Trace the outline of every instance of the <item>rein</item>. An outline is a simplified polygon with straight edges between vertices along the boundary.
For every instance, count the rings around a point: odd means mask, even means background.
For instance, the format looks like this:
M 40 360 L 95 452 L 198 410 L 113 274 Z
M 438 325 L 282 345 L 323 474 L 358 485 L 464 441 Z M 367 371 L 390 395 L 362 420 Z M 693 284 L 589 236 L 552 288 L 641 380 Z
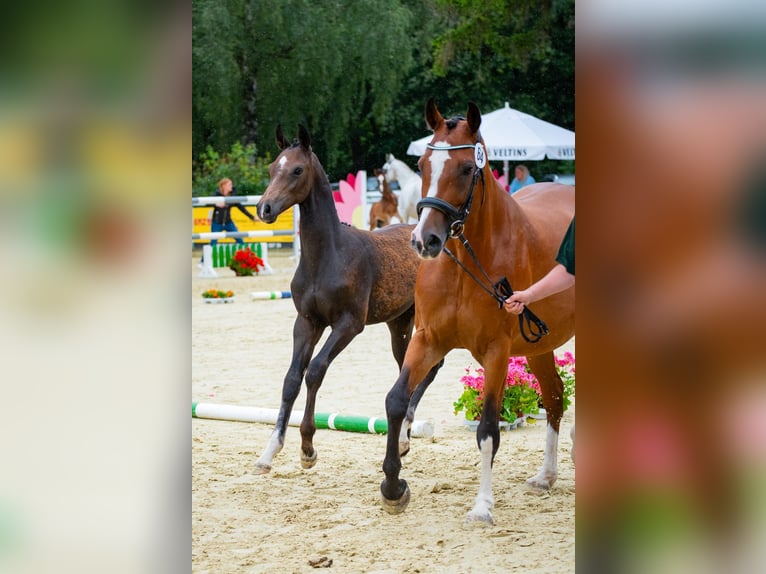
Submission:
M 443 251 L 475 281 L 478 285 L 498 302 L 499 309 L 502 309 L 504 301 L 514 293 L 506 277 L 502 277 L 498 282 L 493 284 L 486 271 L 479 261 L 463 232 L 465 221 L 470 212 L 475 188 L 477 181 L 481 177 L 483 191 L 485 187 L 483 168 L 485 164 L 485 157 L 480 142 L 474 144 L 466 144 L 444 147 L 440 147 L 427 144 L 428 149 L 441 150 L 466 149 L 471 148 L 475 150 L 475 166 L 467 200 L 460 210 L 455 209 L 451 204 L 439 198 L 431 197 L 425 197 L 417 203 L 418 218 L 425 207 L 431 207 L 443 213 L 449 219 L 449 237 L 459 239 L 473 260 L 483 276 L 484 280 L 478 277 L 465 266 L 445 245 Z M 525 305 L 523 310 L 519 316 L 519 326 L 521 335 L 527 342 L 536 343 L 545 335 L 549 334 L 548 326 Z

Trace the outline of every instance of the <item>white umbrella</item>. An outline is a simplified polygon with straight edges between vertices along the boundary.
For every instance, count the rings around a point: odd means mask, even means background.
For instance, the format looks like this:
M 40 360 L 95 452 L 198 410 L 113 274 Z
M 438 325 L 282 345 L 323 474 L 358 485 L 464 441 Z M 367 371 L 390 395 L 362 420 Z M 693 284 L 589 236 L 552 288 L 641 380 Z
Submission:
M 486 144 L 489 160 L 508 161 L 524 161 L 541 160 L 545 158 L 563 160 L 575 160 L 575 133 L 512 108 L 506 102 L 504 107 L 483 115 L 480 130 Z M 423 138 L 411 142 L 407 150 L 407 154 L 421 156 L 425 152 L 426 146 L 432 139 L 432 134 Z

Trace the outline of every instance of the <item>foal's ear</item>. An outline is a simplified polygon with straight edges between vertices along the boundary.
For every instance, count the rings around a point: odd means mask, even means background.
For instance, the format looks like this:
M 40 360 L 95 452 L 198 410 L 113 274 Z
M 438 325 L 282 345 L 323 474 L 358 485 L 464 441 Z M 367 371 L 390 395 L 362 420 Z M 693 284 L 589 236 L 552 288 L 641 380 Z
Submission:
M 311 139 L 308 131 L 306 127 L 299 123 L 298 139 L 300 144 L 303 149 L 309 150 L 311 146 Z
M 479 109 L 477 105 L 473 102 L 469 102 L 467 112 L 466 119 L 472 134 L 476 134 L 478 132 L 481 122 L 481 114 Z
M 290 146 L 290 144 L 286 137 L 284 136 L 281 125 L 278 124 L 276 128 L 276 143 L 280 150 L 283 150 Z
M 430 97 L 426 105 L 425 116 L 426 122 L 428 126 L 431 130 L 436 131 L 441 125 L 444 120 L 437 107 L 435 101 L 434 97 Z

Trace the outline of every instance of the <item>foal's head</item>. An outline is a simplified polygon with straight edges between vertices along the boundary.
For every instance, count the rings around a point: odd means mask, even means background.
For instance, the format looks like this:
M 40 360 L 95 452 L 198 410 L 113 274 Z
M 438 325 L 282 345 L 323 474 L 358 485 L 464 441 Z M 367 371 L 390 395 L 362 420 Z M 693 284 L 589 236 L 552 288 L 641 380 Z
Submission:
M 296 204 L 303 202 L 311 192 L 321 167 L 311 149 L 310 135 L 305 127 L 300 124 L 297 139 L 291 143 L 284 135 L 280 125 L 276 129 L 276 140 L 281 152 L 269 167 L 270 182 L 257 206 L 257 212 L 260 218 L 267 223 L 272 223 L 282 212 Z
M 479 131 L 481 116 L 479 109 L 473 102 L 469 103 L 466 118 L 461 116 L 445 119 L 440 113 L 432 97 L 426 105 L 426 122 L 435 134 L 418 164 L 421 172 L 423 200 L 418 203 L 419 221 L 412 234 L 412 244 L 422 258 L 428 259 L 437 257 L 441 252 L 449 236 L 459 233 L 471 207 L 476 186 L 482 185 L 478 177 L 486 164 L 486 152 Z

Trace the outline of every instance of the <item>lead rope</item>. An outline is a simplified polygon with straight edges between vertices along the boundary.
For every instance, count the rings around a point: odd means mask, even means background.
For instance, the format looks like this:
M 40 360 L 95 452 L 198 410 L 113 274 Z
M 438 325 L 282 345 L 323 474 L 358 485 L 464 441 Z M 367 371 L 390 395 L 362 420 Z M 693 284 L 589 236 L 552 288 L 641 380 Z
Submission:
M 514 293 L 505 275 L 497 283 L 493 284 L 475 255 L 469 243 L 461 232 L 458 236 L 486 280 L 486 284 L 472 272 L 445 246 L 442 250 L 469 275 L 477 284 L 497 301 L 501 310 L 505 300 Z M 545 323 L 525 305 L 522 313 L 518 315 L 520 333 L 525 340 L 530 343 L 535 343 L 550 332 Z M 492 286 L 491 290 L 487 284 Z

